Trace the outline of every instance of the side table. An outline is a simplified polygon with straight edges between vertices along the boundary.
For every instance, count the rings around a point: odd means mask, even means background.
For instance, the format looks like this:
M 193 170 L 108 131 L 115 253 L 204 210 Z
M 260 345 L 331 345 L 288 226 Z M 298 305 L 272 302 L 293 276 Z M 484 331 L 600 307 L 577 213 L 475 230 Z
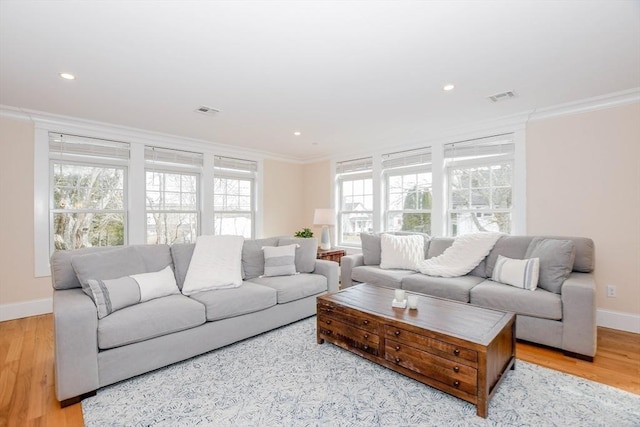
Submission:
M 318 249 L 317 254 L 317 259 L 332 261 L 336 262 L 340 264 L 342 257 L 346 255 L 346 251 L 342 249 L 334 249 L 324 250 Z

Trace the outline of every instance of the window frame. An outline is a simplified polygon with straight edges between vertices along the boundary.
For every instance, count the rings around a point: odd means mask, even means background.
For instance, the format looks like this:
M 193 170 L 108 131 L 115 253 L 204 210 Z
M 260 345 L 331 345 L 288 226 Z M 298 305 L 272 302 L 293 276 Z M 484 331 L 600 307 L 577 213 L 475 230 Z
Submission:
M 239 169 L 233 169 L 228 167 L 218 166 L 214 166 L 213 173 L 212 202 L 213 226 L 214 234 L 216 234 L 216 216 L 230 214 L 249 214 L 251 223 L 251 236 L 246 238 L 255 239 L 258 227 L 256 222 L 257 212 L 258 196 L 257 186 L 259 165 L 256 161 L 245 159 L 234 159 L 243 162 L 248 162 L 255 163 L 255 171 Z M 215 191 L 217 179 L 248 181 L 250 190 L 250 210 L 220 210 L 216 209 L 215 201 L 216 193 Z M 219 158 L 229 158 L 222 156 L 215 156 Z
M 338 200 L 337 225 L 338 245 L 346 247 L 358 247 L 361 245 L 345 241 L 343 233 L 343 219 L 345 215 L 354 214 L 367 214 L 371 216 L 372 229 L 374 229 L 375 195 L 373 172 L 364 170 L 350 173 L 348 172 L 340 174 L 336 179 L 338 186 Z M 351 182 L 360 181 L 371 180 L 372 191 L 370 195 L 372 198 L 373 208 L 370 210 L 344 210 L 343 207 L 344 198 L 343 189 L 343 184 L 346 182 Z M 369 194 L 363 192 L 360 196 L 364 197 L 369 196 Z
M 510 220 L 510 230 L 502 231 L 512 235 L 516 229 L 514 225 L 516 205 L 515 193 L 516 189 L 516 142 L 513 134 L 507 134 L 480 138 L 462 142 L 464 149 L 476 151 L 476 157 L 464 158 L 455 158 L 457 156 L 445 157 L 444 165 L 445 187 L 445 216 L 446 232 L 447 236 L 454 237 L 461 234 L 454 234 L 453 227 L 454 223 L 453 216 L 459 214 L 478 214 L 482 215 L 509 214 Z M 454 190 L 452 186 L 453 180 L 452 175 L 455 170 L 478 170 L 486 167 L 489 171 L 489 187 L 481 187 L 489 189 L 489 206 L 485 208 L 473 208 L 470 202 L 467 208 L 453 208 L 453 202 Z M 511 205 L 507 208 L 493 208 L 493 201 L 494 188 L 509 188 L 511 192 Z M 504 165 L 510 165 L 510 186 L 494 186 L 492 168 Z M 473 188 L 471 178 L 469 178 L 469 184 L 466 188 L 469 192 L 469 200 L 471 200 Z M 488 152 L 483 153 L 483 145 L 488 143 Z M 507 146 L 507 151 L 502 152 L 502 146 Z M 497 144 L 491 144 L 492 139 Z
M 196 224 L 195 237 L 193 241 L 186 242 L 180 241 L 176 241 L 169 243 L 164 241 L 164 244 L 183 243 L 195 243 L 195 238 L 201 234 L 202 227 L 201 226 L 202 211 L 201 182 L 202 180 L 201 173 L 192 169 L 182 168 L 174 166 L 159 167 L 156 165 L 149 165 L 145 167 L 145 244 L 153 244 L 148 242 L 149 237 L 148 232 L 148 227 L 147 216 L 150 214 L 195 214 L 196 218 Z M 177 174 L 181 176 L 194 176 L 196 180 L 196 188 L 195 193 L 196 199 L 195 206 L 196 210 L 187 210 L 165 209 L 150 210 L 148 206 L 147 199 L 146 177 L 149 172 L 153 173 L 172 174 Z M 182 195 L 182 191 L 179 193 Z
M 389 227 L 389 220 L 392 214 L 428 214 L 432 216 L 433 206 L 429 209 L 390 209 L 390 203 L 391 199 L 390 192 L 391 186 L 389 182 L 391 177 L 404 177 L 412 175 L 416 177 L 416 182 L 418 181 L 417 177 L 421 174 L 426 174 L 430 176 L 429 192 L 433 198 L 433 184 L 432 169 L 430 164 L 424 164 L 415 166 L 400 168 L 394 168 L 384 169 L 382 175 L 384 200 L 383 209 L 383 216 L 382 229 L 386 232 L 393 232 L 402 230 L 391 230 Z M 402 191 L 404 201 L 409 192 Z M 426 231 L 417 231 L 431 234 L 431 230 Z
M 123 245 L 128 245 L 128 225 L 129 221 L 128 214 L 128 165 L 121 161 L 110 159 L 100 159 L 77 155 L 72 158 L 65 158 L 54 153 L 48 152 L 48 159 L 49 166 L 48 179 L 48 225 L 49 257 L 56 251 L 53 231 L 54 225 L 55 215 L 62 213 L 120 213 L 123 217 Z M 54 207 L 55 198 L 54 194 L 55 184 L 55 164 L 101 168 L 109 168 L 122 170 L 123 178 L 123 206 L 122 210 L 106 209 L 58 209 Z M 112 245 L 115 247 L 121 245 Z

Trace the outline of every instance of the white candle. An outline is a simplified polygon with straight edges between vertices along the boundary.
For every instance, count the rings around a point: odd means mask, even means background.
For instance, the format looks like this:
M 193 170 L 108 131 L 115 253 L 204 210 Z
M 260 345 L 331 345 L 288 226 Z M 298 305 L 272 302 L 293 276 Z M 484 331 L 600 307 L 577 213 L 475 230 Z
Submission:
M 409 295 L 408 298 L 408 304 L 410 309 L 415 309 L 417 308 L 418 298 L 416 295 Z
M 405 297 L 405 291 L 401 289 L 396 289 L 395 292 L 395 300 L 399 302 L 404 301 Z

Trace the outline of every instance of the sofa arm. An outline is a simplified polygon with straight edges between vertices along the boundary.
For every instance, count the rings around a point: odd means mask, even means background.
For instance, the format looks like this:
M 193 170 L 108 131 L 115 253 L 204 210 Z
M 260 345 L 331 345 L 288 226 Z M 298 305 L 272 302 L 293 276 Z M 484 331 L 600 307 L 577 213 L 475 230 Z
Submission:
M 99 389 L 97 332 L 98 324 L 97 309 L 91 298 L 80 289 L 59 290 L 53 291 L 53 305 L 56 387 L 56 396 L 60 402 L 78 397 L 84 394 L 92 392 Z
M 562 284 L 563 329 L 562 346 L 563 350 L 580 355 L 591 357 L 595 356 L 597 344 L 596 307 L 596 282 L 592 273 L 574 273 Z
M 333 293 L 338 292 L 339 288 L 338 271 L 338 263 L 332 261 L 324 260 L 315 260 L 315 266 L 314 273 L 323 275 L 327 278 L 328 290 L 329 293 Z
M 341 259 L 341 285 L 343 289 L 347 288 L 353 285 L 352 276 L 352 271 L 355 267 L 364 265 L 364 258 L 362 254 L 353 254 L 351 255 L 343 256 Z

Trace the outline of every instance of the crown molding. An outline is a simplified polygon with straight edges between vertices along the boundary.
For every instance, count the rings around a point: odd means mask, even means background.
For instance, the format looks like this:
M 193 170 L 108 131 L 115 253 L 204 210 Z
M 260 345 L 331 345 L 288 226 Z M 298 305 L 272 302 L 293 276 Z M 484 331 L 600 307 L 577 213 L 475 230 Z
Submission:
M 581 100 L 540 109 L 536 109 L 530 113 L 529 121 L 535 121 L 559 117 L 563 116 L 583 113 L 626 105 L 640 102 L 640 87 Z
M 261 160 L 265 159 L 281 161 L 292 163 L 302 163 L 300 158 L 277 155 L 271 152 L 217 143 L 210 141 L 150 131 L 136 128 L 48 113 L 39 111 L 19 108 L 4 105 L 0 105 L 0 117 L 24 121 L 29 121 L 33 123 L 35 128 L 64 133 L 76 132 L 86 136 L 147 144 L 161 147 L 213 153 L 219 155 L 245 158 L 249 160 Z
M 374 153 L 369 149 L 357 150 L 337 155 L 323 155 L 316 157 L 298 157 L 279 155 L 267 151 L 245 148 L 203 140 L 167 134 L 112 124 L 8 106 L 0 105 L 0 117 L 31 122 L 38 128 L 76 129 L 76 131 L 88 132 L 95 136 L 140 142 L 173 148 L 178 145 L 183 149 L 194 150 L 232 156 L 242 156 L 251 160 L 265 159 L 298 164 L 308 164 L 342 158 L 394 151 L 393 150 L 419 148 L 425 145 L 439 144 L 477 137 L 490 132 L 513 131 L 531 122 L 621 106 L 640 102 L 640 87 L 632 89 L 524 112 L 438 131 L 414 141 L 407 141 L 402 144 L 396 144 L 374 149 Z

